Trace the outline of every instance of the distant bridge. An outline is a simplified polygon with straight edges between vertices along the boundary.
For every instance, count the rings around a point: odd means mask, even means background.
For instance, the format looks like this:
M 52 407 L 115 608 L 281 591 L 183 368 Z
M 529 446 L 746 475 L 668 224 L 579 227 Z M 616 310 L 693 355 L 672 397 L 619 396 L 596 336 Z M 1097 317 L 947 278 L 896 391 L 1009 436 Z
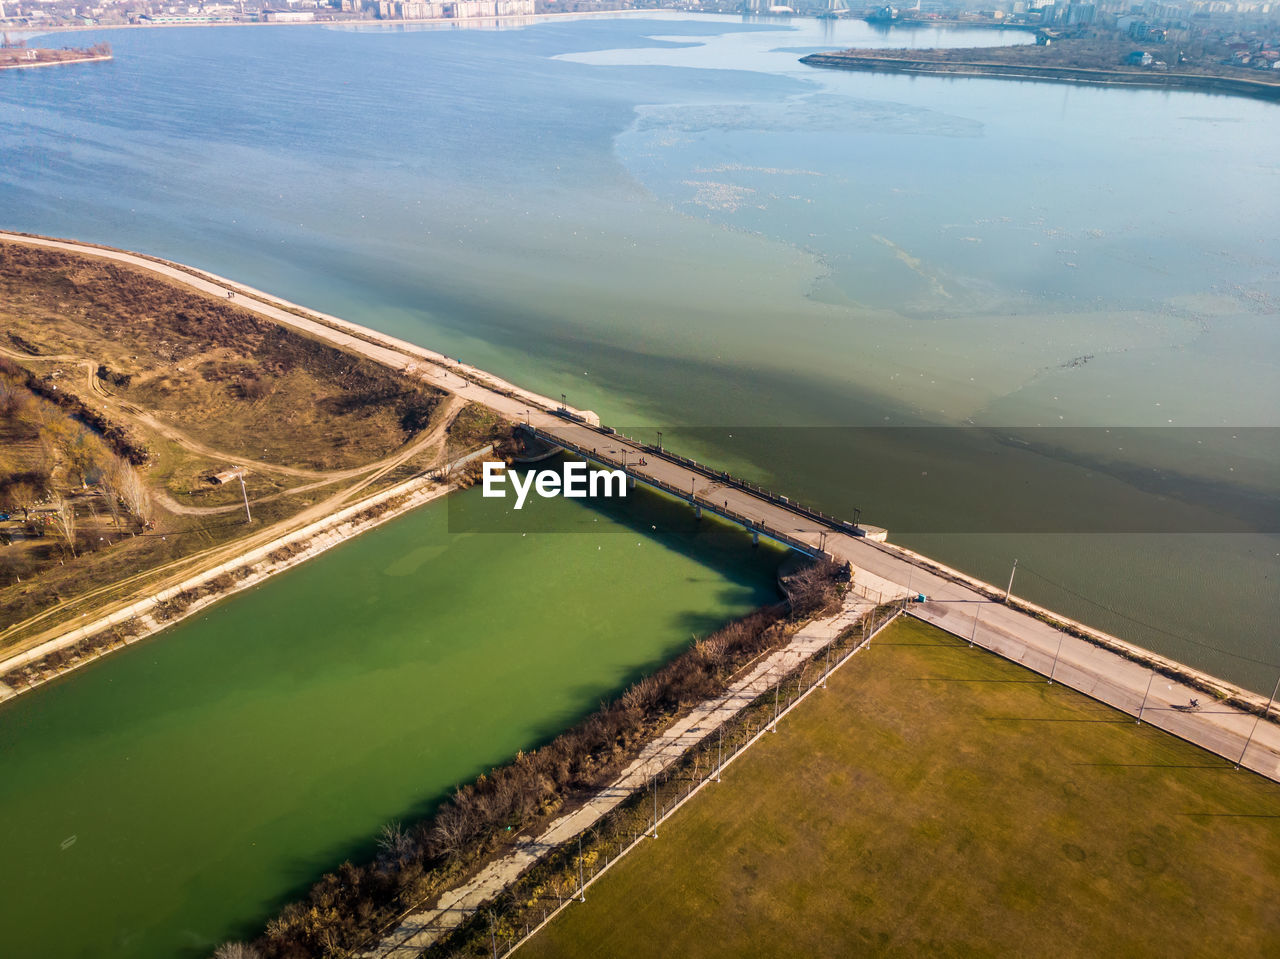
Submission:
M 624 470 L 633 486 L 638 482 L 688 503 L 700 517 L 706 511 L 748 530 L 756 543 L 763 537 L 812 557 L 838 558 L 827 550 L 828 540 L 835 534 L 884 542 L 887 534 L 884 529 L 859 525 L 815 510 L 724 472 L 670 452 L 654 444 L 644 444 L 605 428 L 567 419 L 562 423 L 521 424 L 519 429 L 545 443 L 562 448 L 582 458 L 608 468 Z M 905 597 L 906 591 L 885 580 L 881 588 L 885 599 Z

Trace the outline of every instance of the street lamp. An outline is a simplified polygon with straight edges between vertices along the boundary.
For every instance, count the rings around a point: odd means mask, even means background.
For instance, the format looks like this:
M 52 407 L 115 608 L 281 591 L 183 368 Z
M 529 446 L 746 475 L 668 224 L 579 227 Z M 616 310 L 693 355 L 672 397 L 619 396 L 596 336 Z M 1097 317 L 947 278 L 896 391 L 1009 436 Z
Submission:
M 564 393 L 562 393 L 562 409 L 567 409 L 567 395 Z
M 659 429 L 657 432 L 657 444 L 659 452 L 663 451 L 662 450 L 662 433 Z

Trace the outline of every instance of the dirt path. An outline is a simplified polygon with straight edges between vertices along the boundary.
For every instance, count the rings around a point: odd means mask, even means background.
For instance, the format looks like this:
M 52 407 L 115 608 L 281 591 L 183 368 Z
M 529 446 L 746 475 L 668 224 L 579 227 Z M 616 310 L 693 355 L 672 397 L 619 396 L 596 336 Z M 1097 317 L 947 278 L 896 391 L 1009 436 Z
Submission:
M 359 467 L 321 475 L 323 479 L 250 499 L 251 507 L 271 502 L 286 496 L 300 495 L 375 471 L 382 473 L 397 466 L 443 441 L 447 429 L 465 406 L 465 401 L 451 393 L 441 404 L 438 423 L 395 453 L 378 461 Z M 172 514 L 197 516 L 232 513 L 243 510 L 242 504 L 236 503 L 221 506 L 201 507 L 182 504 L 163 491 L 152 490 L 153 499 Z
M 460 398 L 452 396 L 442 408 L 443 417 L 428 433 L 396 454 L 363 469 L 358 482 L 301 511 L 293 516 L 227 544 L 222 544 L 140 572 L 70 598 L 0 632 L 0 647 L 6 655 L 19 653 L 49 641 L 67 630 L 69 626 L 63 621 L 27 636 L 10 646 L 6 641 L 20 631 L 108 595 L 143 587 L 149 592 L 159 591 L 280 537 L 291 530 L 310 524 L 347 505 L 353 497 L 434 442 L 439 442 L 452 420 L 466 403 Z M 137 602 L 136 593 L 94 607 L 94 614 L 106 615 Z M 327 485 L 334 480 L 330 479 L 317 485 Z

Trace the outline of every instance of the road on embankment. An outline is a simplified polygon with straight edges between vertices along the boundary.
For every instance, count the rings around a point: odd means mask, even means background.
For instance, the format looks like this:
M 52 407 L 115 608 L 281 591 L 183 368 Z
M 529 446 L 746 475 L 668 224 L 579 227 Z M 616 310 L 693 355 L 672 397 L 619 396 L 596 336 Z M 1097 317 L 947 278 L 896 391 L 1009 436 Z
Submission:
M 862 595 L 877 602 L 925 595 L 925 603 L 911 603 L 912 614 L 964 639 L 1120 709 L 1272 779 L 1280 780 L 1280 726 L 1217 700 L 1199 686 L 1173 678 L 1179 674 L 1263 709 L 1267 700 L 1054 613 L 1025 603 L 1005 604 L 1002 590 L 897 547 L 840 529 L 840 523 L 820 521 L 788 504 L 744 487 L 739 481 L 708 475 L 706 468 L 670 459 L 651 446 L 557 418 L 538 432 L 585 452 L 606 465 L 624 467 L 629 474 L 688 499 L 704 508 L 785 542 L 801 544 L 814 553 L 823 552 L 854 567 L 854 584 Z M 1093 637 L 1082 639 L 1037 618 L 1039 612 Z M 1198 710 L 1186 709 L 1194 698 L 1202 703 Z
M 1206 694 L 1206 688 L 1261 709 L 1268 703 L 1256 695 L 1029 604 L 1010 605 L 1000 601 L 1001 591 L 911 552 L 859 536 L 773 497 L 764 496 L 713 470 L 663 455 L 649 446 L 599 429 L 592 413 L 565 409 L 577 422 L 557 413 L 558 403 L 431 350 L 287 302 L 226 279 L 166 261 L 94 246 L 0 232 L 0 239 L 56 248 L 126 263 L 215 296 L 234 294 L 235 304 L 281 324 L 415 376 L 532 427 L 571 448 L 581 449 L 601 463 L 622 468 L 637 478 L 771 536 L 853 565 L 855 587 L 867 598 L 885 601 L 923 593 L 928 601 L 912 605 L 915 615 L 945 630 L 1127 712 L 1269 778 L 1280 780 L 1280 726 Z M 1037 618 L 1039 612 L 1091 638 L 1075 636 Z M 1193 698 L 1205 701 L 1198 711 L 1185 710 Z

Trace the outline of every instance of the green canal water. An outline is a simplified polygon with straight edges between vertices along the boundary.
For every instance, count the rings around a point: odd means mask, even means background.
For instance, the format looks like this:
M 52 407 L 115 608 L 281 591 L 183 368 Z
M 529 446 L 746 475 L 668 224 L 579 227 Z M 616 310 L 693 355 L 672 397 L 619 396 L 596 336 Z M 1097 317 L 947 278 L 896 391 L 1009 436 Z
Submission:
M 270 913 L 344 858 L 366 856 L 382 823 L 419 817 L 455 785 L 558 732 L 638 676 L 727 619 L 774 598 L 778 550 L 751 548 L 748 537 L 716 522 L 697 524 L 677 506 L 646 495 L 607 516 L 561 500 L 542 507 L 558 514 L 554 525 L 583 532 L 513 534 L 449 533 L 449 511 L 491 509 L 473 489 L 455 507 L 439 502 L 382 527 L 164 634 L 0 708 L 0 839 L 6 876 L 0 903 L 1 955 L 18 959 L 167 959 L 206 956 L 227 936 L 251 936 Z

